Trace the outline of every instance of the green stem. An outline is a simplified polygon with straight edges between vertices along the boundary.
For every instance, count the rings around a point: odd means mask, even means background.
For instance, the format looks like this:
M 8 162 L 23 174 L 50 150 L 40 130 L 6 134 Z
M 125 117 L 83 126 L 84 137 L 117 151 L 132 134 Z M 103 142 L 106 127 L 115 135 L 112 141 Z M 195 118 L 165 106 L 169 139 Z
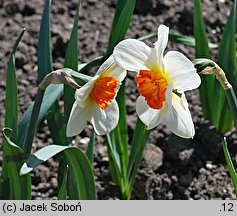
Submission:
M 38 90 L 34 104 L 30 120 L 28 128 L 26 134 L 25 142 L 23 144 L 23 150 L 26 158 L 28 158 L 31 152 L 32 145 L 35 132 L 36 132 L 37 122 L 41 106 L 42 101 L 44 96 L 45 91 L 38 88 Z
M 232 162 L 227 146 L 226 138 L 224 137 L 223 147 L 225 158 L 227 163 L 228 169 L 230 173 L 231 178 L 235 189 L 236 197 L 237 195 L 237 175 Z
M 230 108 L 234 122 L 235 124 L 236 129 L 237 127 L 237 100 L 236 95 L 233 89 L 234 88 L 231 88 L 225 91 L 225 92 Z
M 142 157 L 145 146 L 149 137 L 150 132 L 151 131 L 147 130 L 147 126 L 142 123 L 140 119 L 138 119 L 136 124 L 135 133 L 134 131 L 131 147 L 131 151 L 129 159 L 128 181 L 128 184 L 124 193 L 123 196 L 124 199 L 130 199 L 131 195 L 131 193 L 135 180 Z

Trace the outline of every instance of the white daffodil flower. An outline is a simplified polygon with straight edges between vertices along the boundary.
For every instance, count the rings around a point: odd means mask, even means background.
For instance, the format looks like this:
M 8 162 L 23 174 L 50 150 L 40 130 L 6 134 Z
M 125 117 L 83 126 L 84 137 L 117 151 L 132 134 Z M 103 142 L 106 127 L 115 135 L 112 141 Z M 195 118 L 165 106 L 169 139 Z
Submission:
M 119 116 L 119 110 L 118 105 L 115 99 L 117 92 L 118 91 L 122 81 L 126 75 L 126 71 L 116 66 L 114 63 L 112 56 L 104 62 L 101 66 L 96 74 L 89 82 L 79 89 L 76 90 L 75 97 L 75 101 L 72 108 L 67 126 L 67 136 L 70 137 L 74 136 L 78 134 L 83 130 L 87 123 L 87 120 L 91 122 L 97 134 L 102 135 L 106 134 L 113 130 L 116 126 L 118 122 Z
M 162 24 L 158 29 L 158 40 L 153 48 L 148 47 L 145 43 L 134 39 L 127 39 L 119 43 L 115 48 L 113 54 L 115 62 L 117 65 L 124 69 L 132 71 L 136 71 L 138 75 L 135 79 L 140 95 L 136 103 L 136 110 L 140 119 L 147 127 L 147 129 L 152 129 L 161 123 L 166 125 L 175 134 L 184 138 L 192 138 L 195 133 L 193 122 L 184 93 L 184 91 L 191 90 L 197 88 L 201 83 L 200 78 L 197 74 L 192 62 L 179 52 L 175 51 L 169 51 L 163 58 L 164 51 L 167 45 L 168 40 L 169 28 Z

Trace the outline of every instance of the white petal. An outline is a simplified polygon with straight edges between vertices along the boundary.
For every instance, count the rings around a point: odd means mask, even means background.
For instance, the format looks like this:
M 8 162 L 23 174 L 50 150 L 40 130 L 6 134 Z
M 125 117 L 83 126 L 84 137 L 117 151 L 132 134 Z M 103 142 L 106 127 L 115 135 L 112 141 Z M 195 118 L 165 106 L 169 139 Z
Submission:
M 106 71 L 107 72 L 103 74 L 103 76 L 116 77 L 116 78 L 120 84 L 121 84 L 125 77 L 126 77 L 127 71 L 119 67 L 113 63 L 110 68 Z
M 173 111 L 173 117 L 172 121 L 162 122 L 162 123 L 166 124 L 169 129 L 175 134 L 183 138 L 193 138 L 193 137 L 195 133 L 194 125 L 192 119 L 191 114 L 188 108 L 188 104 L 186 100 L 185 96 L 183 93 L 181 98 L 176 95 L 173 93 L 172 101 Z
M 86 108 L 82 108 L 78 103 L 79 102 L 75 101 L 72 108 L 70 115 L 69 120 L 67 124 L 67 128 L 66 131 L 67 137 L 71 137 L 77 135 L 82 132 L 82 131 L 86 125 L 86 124 L 90 117 L 90 109 Z
M 176 51 L 170 51 L 165 55 L 164 60 L 165 71 L 169 74 L 169 79 L 173 82 L 174 86 L 173 88 L 176 89 L 183 91 L 190 90 L 197 88 L 198 88 L 201 82 L 199 75 L 197 74 L 193 64 L 190 60 L 181 53 Z
M 172 95 L 173 83 L 169 83 L 169 84 L 166 90 L 165 94 L 166 98 L 166 102 L 169 109 L 172 107 Z
M 96 74 L 96 75 L 100 75 L 104 72 L 110 67 L 111 67 L 114 62 L 113 56 L 111 55 L 99 68 Z
M 113 54 L 115 62 L 118 66 L 126 70 L 134 71 L 138 72 L 141 70 L 148 70 L 152 69 L 157 66 L 156 56 L 154 48 L 151 48 L 147 46 L 144 42 L 139 41 L 135 39 L 128 39 L 121 41 L 115 48 Z
M 158 39 L 156 43 L 155 44 L 156 53 L 157 57 L 157 61 L 159 68 L 162 68 L 160 69 L 164 70 L 163 61 L 163 59 L 164 51 L 167 45 L 168 41 L 169 32 L 169 28 L 168 27 L 164 25 L 160 25 L 158 28 L 158 34 L 157 32 Z
M 96 133 L 100 135 L 102 135 L 106 134 L 110 132 L 117 126 L 119 118 L 119 109 L 116 101 L 114 99 L 105 110 L 103 110 L 97 105 L 95 105 L 93 111 L 92 110 L 91 122 L 94 127 Z
M 160 123 L 158 117 L 160 110 L 155 109 L 151 108 L 150 108 L 145 99 L 145 97 L 141 96 L 139 96 L 136 102 L 136 111 L 138 115 L 138 116 L 142 122 L 146 125 L 147 125 L 148 129 L 152 129 L 153 128 Z
M 90 93 L 94 85 L 94 84 L 99 77 L 99 75 L 95 75 L 90 81 L 80 88 L 76 90 L 75 94 L 75 98 L 78 103 L 79 103 L 81 107 L 85 107 Z

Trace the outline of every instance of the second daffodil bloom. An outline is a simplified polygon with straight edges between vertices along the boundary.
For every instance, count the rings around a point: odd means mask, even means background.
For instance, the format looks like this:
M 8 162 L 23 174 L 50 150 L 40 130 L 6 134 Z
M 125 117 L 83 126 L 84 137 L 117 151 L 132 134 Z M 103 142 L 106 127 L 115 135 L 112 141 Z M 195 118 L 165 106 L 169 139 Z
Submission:
M 113 55 L 117 65 L 124 69 L 137 72 L 138 74 L 135 78 L 140 95 L 136 103 L 136 110 L 139 117 L 144 124 L 147 125 L 147 129 L 152 129 L 161 123 L 166 125 L 172 132 L 181 137 L 186 138 L 192 138 L 195 133 L 193 122 L 184 93 L 184 91 L 191 90 L 197 88 L 201 83 L 200 78 L 197 74 L 192 62 L 179 52 L 175 51 L 170 51 L 163 57 L 165 49 L 167 45 L 169 32 L 169 28 L 162 24 L 158 29 L 158 39 L 153 48 L 148 47 L 145 43 L 134 39 L 127 39 L 121 42 L 115 47 Z
M 89 82 L 79 89 L 76 90 L 75 97 L 75 101 L 73 105 L 67 126 L 67 136 L 70 137 L 74 136 L 78 134 L 83 130 L 87 123 L 87 120 L 91 122 L 97 134 L 102 135 L 106 134 L 113 130 L 116 126 L 118 122 L 119 116 L 119 110 L 118 105 L 115 99 L 117 92 L 122 81 L 126 75 L 126 71 L 116 66 L 114 63 L 112 56 L 103 63 L 96 74 Z

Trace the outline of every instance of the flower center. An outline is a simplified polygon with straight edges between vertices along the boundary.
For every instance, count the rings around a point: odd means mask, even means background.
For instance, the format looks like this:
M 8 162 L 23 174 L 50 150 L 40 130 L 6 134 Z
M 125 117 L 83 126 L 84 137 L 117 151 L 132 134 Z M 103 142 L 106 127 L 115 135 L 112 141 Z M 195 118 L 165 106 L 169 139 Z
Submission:
M 95 83 L 91 93 L 91 96 L 98 105 L 102 110 L 105 110 L 110 103 L 114 98 L 116 94 L 115 88 L 118 86 L 118 82 L 116 78 L 114 77 L 100 77 Z
M 167 82 L 167 77 L 162 73 L 152 70 L 141 70 L 139 74 L 139 76 L 135 77 L 135 80 L 138 85 L 138 90 L 141 95 L 144 96 L 147 103 L 151 108 L 156 109 L 161 109 L 165 100 L 165 93 L 168 85 Z

